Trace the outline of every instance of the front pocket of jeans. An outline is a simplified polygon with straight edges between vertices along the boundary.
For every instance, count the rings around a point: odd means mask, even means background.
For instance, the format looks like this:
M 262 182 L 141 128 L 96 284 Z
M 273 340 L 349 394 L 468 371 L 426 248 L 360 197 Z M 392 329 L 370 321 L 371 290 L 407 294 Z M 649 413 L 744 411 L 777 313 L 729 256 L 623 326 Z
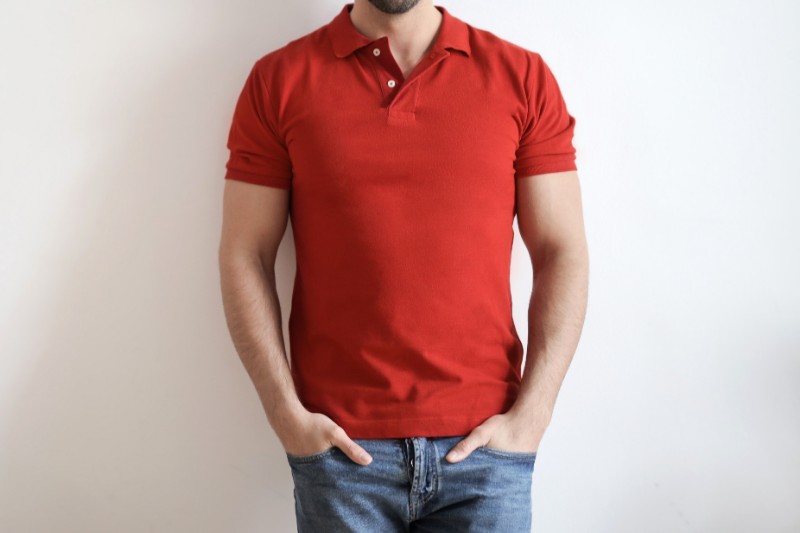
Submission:
M 487 446 L 482 446 L 475 449 L 491 455 L 510 459 L 527 460 L 535 460 L 537 452 L 523 452 L 509 451 L 486 447 Z
M 285 454 L 287 458 L 290 463 L 310 463 L 314 462 L 319 461 L 329 456 L 334 453 L 334 451 L 338 449 L 336 446 L 332 446 L 324 451 L 312 454 L 304 455 L 297 455 L 286 453 Z

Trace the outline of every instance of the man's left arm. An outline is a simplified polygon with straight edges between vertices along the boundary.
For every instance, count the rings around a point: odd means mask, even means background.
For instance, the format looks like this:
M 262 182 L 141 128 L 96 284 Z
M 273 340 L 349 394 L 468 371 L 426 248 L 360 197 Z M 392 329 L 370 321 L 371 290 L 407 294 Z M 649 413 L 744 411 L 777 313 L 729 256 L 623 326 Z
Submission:
M 588 248 L 585 235 L 580 186 L 576 170 L 533 175 L 517 179 L 516 192 L 518 227 L 531 259 L 533 268 L 533 288 L 528 311 L 529 326 L 527 355 L 520 391 L 515 403 L 509 411 L 489 418 L 455 446 L 447 456 L 450 461 L 462 460 L 476 448 L 484 445 L 510 451 L 532 452 L 538 450 L 539 443 L 550 421 L 558 393 L 576 350 L 585 318 L 588 296 Z
M 517 420 L 517 425 L 525 431 L 526 440 L 538 442 L 550 421 L 558 393 L 570 365 L 582 331 L 587 307 L 589 263 L 583 216 L 580 185 L 576 170 L 532 176 L 517 180 L 517 203 L 519 231 L 529 253 L 533 269 L 533 288 L 528 311 L 528 340 L 526 361 L 519 395 L 513 407 L 508 413 Z

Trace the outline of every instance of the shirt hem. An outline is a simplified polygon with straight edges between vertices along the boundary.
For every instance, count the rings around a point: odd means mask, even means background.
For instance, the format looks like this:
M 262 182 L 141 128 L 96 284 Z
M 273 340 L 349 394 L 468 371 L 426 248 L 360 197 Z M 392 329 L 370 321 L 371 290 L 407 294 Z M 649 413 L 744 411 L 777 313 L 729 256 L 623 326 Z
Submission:
M 456 416 L 443 416 L 418 418 L 351 419 L 339 417 L 333 417 L 351 439 L 360 438 L 364 439 L 389 438 L 465 436 L 488 418 L 500 413 L 492 413 L 481 416 L 476 414 Z
M 236 180 L 258 185 L 275 187 L 285 189 L 291 189 L 291 183 L 287 178 L 275 176 L 256 174 L 233 169 L 228 169 L 225 174 L 225 180 Z
M 515 172 L 515 179 L 518 179 L 542 174 L 569 171 L 577 171 L 577 166 L 575 161 L 565 161 L 567 162 L 562 162 L 533 165 L 522 167 Z

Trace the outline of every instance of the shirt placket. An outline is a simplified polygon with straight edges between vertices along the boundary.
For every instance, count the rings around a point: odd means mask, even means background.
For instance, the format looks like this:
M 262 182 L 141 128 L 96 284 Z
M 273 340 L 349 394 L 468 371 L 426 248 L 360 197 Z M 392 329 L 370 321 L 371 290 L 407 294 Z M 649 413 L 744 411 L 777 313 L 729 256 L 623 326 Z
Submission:
M 401 124 L 414 121 L 416 106 L 420 88 L 420 77 L 432 67 L 449 55 L 449 51 L 433 49 L 425 56 L 406 78 L 390 51 L 388 37 L 382 37 L 365 47 L 361 52 L 368 56 L 367 60 L 371 62 L 379 90 L 382 96 L 382 105 L 386 112 L 387 124 Z

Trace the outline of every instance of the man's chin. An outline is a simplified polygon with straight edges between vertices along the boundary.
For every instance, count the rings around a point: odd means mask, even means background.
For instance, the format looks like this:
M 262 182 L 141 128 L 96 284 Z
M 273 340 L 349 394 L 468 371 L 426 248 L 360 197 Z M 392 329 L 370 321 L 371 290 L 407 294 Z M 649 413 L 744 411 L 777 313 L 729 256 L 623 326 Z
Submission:
M 418 4 L 419 0 L 369 0 L 370 3 L 376 8 L 382 12 L 389 14 L 401 14 L 407 12 Z

